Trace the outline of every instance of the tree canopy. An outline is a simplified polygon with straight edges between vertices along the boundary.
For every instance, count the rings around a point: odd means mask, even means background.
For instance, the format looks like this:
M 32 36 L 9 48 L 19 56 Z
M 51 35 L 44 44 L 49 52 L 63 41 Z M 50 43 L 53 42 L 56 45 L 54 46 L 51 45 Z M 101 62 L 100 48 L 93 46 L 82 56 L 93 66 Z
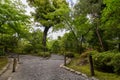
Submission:
M 26 50 L 26 52 L 31 49 L 34 52 L 38 52 L 42 50 L 47 51 L 52 50 L 53 52 L 56 51 L 60 51 L 64 48 L 65 51 L 77 52 L 81 53 L 86 49 L 91 48 L 96 49 L 99 51 L 103 51 L 112 50 L 116 49 L 120 51 L 120 31 L 119 33 L 120 27 L 119 22 L 120 18 L 119 5 L 120 5 L 119 0 L 114 1 L 114 0 L 108 1 L 110 0 L 78 0 L 75 5 L 70 5 L 70 2 L 65 0 L 27 0 L 28 4 L 36 11 L 30 13 L 33 15 L 31 17 L 25 14 L 25 5 L 22 4 L 21 1 L 9 0 L 3 0 L 1 1 L 0 2 L 0 38 L 1 42 L 0 43 L 2 47 L 3 45 L 6 49 L 13 46 L 14 45 L 21 46 L 20 43 L 23 44 L 25 49 L 20 49 L 22 50 Z M 48 48 L 47 43 L 49 44 L 49 39 L 48 37 L 47 39 L 48 32 L 51 27 L 54 31 L 65 29 L 69 31 L 64 36 L 57 40 L 53 40 L 51 44 L 50 45 L 53 47 Z M 39 27 L 43 27 L 44 31 L 38 30 L 40 29 L 31 28 L 32 24 L 32 23 L 30 19 L 32 18 L 30 17 L 34 18 L 34 23 L 37 23 Z M 9 45 L 7 44 L 10 43 Z
M 63 22 L 64 18 L 62 18 L 69 14 L 69 12 L 68 14 L 69 10 L 68 3 L 64 0 L 28 0 L 29 4 L 35 8 L 35 13 L 32 13 L 33 17 L 34 15 L 34 20 L 39 23 L 44 27 L 43 38 L 43 45 L 45 49 L 44 48 L 44 52 L 46 48 L 46 41 L 47 33 L 49 29 L 49 28 L 53 27 L 54 30 L 57 30 L 64 27 L 64 23 Z
M 31 27 L 28 26 L 30 17 L 25 14 L 24 5 L 19 1 L 6 0 L 2 0 L 1 2 L 0 0 L 0 32 L 1 38 L 0 36 L 1 43 L 0 43 L 2 47 L 6 49 L 6 51 L 13 46 L 17 43 L 16 40 L 17 40 L 21 37 L 21 38 L 25 37 L 26 33 L 30 32 L 29 31 L 29 28 Z M 18 36 L 18 39 L 17 38 Z

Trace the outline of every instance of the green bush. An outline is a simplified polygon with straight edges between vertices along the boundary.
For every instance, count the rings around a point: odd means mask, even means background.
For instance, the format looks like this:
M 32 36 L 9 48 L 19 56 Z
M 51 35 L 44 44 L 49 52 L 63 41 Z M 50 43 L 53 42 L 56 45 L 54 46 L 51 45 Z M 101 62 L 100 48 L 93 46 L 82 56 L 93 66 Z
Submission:
M 36 54 L 38 55 L 36 56 L 46 57 L 50 57 L 51 54 L 48 52 L 40 52 Z
M 70 52 L 66 52 L 65 55 L 65 56 L 69 58 L 73 58 L 74 57 L 74 53 Z
M 95 68 L 98 70 L 106 72 L 113 72 L 119 74 L 120 74 L 120 53 L 108 52 L 102 52 L 104 53 L 100 53 L 93 55 L 93 59 Z
M 33 53 L 31 52 L 35 50 L 34 49 L 31 45 L 27 45 L 24 49 L 23 51 L 26 53 L 30 53 L 28 54 Z
M 104 53 L 99 53 L 94 55 L 93 57 L 94 63 L 95 68 L 101 71 L 108 72 L 114 72 L 114 69 L 112 64 L 111 63 L 112 59 L 115 54 L 114 53 L 106 52 L 102 52 Z
M 94 50 L 93 50 L 89 51 L 89 53 L 90 55 L 94 55 L 98 53 L 98 51 Z
M 88 50 L 86 51 L 80 55 L 80 58 L 85 59 L 83 58 L 88 58 L 88 55 L 94 55 L 98 53 L 96 50 Z
M 114 72 L 118 74 L 120 74 L 120 53 L 118 53 L 113 57 L 112 62 L 112 64 L 114 68 Z
M 1 49 L 0 51 L 0 56 L 4 56 L 5 55 L 3 51 Z

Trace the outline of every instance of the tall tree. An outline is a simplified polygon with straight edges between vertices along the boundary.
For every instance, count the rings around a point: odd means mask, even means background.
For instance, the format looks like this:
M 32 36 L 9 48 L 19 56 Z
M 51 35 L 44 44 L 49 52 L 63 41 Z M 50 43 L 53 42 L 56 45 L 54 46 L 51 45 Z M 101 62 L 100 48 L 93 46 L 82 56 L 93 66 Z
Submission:
M 84 15 L 85 17 L 89 16 L 90 20 L 90 23 L 93 24 L 94 28 L 92 29 L 95 29 L 99 42 L 101 46 L 101 49 L 104 50 L 103 42 L 101 37 L 99 28 L 100 24 L 99 25 L 100 22 L 101 12 L 104 7 L 102 0 L 79 0 L 79 1 L 75 6 L 75 15 L 78 16 Z
M 65 1 L 67 0 L 28 0 L 28 1 L 32 7 L 33 6 L 35 9 L 35 13 L 32 13 L 33 17 L 34 15 L 34 20 L 39 23 L 44 27 L 43 38 L 43 43 L 44 51 L 46 51 L 46 44 L 47 34 L 50 28 L 53 27 L 53 29 L 61 29 L 59 28 L 63 27 L 63 17 L 67 14 L 68 14 L 69 11 L 67 2 Z

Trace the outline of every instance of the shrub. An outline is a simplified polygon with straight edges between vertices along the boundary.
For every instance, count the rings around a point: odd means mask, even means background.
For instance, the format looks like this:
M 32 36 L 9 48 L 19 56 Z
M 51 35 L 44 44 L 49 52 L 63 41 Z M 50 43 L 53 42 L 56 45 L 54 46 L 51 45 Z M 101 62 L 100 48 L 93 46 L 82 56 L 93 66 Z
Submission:
M 94 50 L 92 50 L 88 52 L 90 53 L 88 54 L 93 55 L 98 54 L 98 51 Z
M 106 72 L 113 72 L 119 74 L 120 74 L 120 53 L 112 51 L 108 51 L 106 52 L 100 53 L 93 55 L 93 59 L 95 68 L 98 70 Z
M 66 57 L 71 58 L 72 58 L 74 57 L 74 53 L 70 52 L 67 52 L 65 53 Z
M 1 49 L 0 51 L 0 56 L 4 56 L 5 55 L 3 51 Z
M 87 58 L 89 54 L 88 50 L 87 52 L 82 53 L 80 56 L 81 59 Z
M 113 57 L 112 61 L 111 65 L 112 64 L 114 68 L 114 72 L 118 74 L 120 74 L 120 53 L 115 53 L 117 54 Z
M 34 48 L 30 45 L 26 45 L 25 49 L 24 47 L 24 52 L 27 53 L 32 53 L 33 50 L 34 52 Z
M 107 72 L 113 72 L 114 70 L 114 69 L 111 63 L 112 59 L 115 54 L 113 53 L 108 52 L 104 52 L 102 53 L 96 54 L 93 56 L 94 64 L 95 68 L 102 71 Z
M 88 55 L 94 55 L 98 53 L 98 52 L 94 50 L 95 51 L 91 50 L 93 51 L 89 50 L 81 54 L 80 58 L 88 58 Z
M 46 57 L 50 57 L 50 53 L 48 52 L 41 52 L 36 54 L 38 55 L 36 56 Z

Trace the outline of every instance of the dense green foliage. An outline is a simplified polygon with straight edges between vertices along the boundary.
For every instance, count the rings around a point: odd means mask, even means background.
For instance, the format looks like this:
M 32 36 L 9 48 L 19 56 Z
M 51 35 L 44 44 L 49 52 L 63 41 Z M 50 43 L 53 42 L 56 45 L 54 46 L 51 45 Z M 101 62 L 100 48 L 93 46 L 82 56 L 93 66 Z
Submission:
M 44 49 L 45 52 L 47 48 L 46 44 L 47 40 L 47 34 L 50 28 L 53 27 L 53 30 L 58 30 L 64 27 L 64 22 L 63 24 L 64 17 L 68 14 L 69 10 L 68 5 L 66 1 L 67 0 L 32 0 L 34 1 L 28 0 L 29 4 L 33 7 L 35 8 L 35 12 L 33 13 L 32 14 L 34 18 L 34 21 L 40 23 L 41 26 L 44 27 L 43 37 L 43 41 L 42 41 Z
M 111 65 L 111 61 L 114 55 L 114 53 L 106 52 L 102 53 L 99 53 L 95 55 L 94 56 L 94 62 L 95 68 L 97 68 L 99 70 L 109 72 L 113 72 L 113 66 Z
M 54 53 L 59 53 L 60 51 L 60 45 L 58 41 L 54 41 L 54 42 L 51 47 L 51 52 Z
M 41 29 L 40 31 L 39 29 L 34 31 L 31 33 L 27 35 L 29 36 L 28 39 L 29 43 L 26 47 L 25 49 L 26 53 L 39 53 L 37 52 L 42 51 L 43 46 L 42 48 L 42 34 Z
M 28 16 L 25 14 L 24 5 L 22 5 L 20 1 L 5 0 L 1 0 L 3 1 L 0 1 L 0 50 L 2 53 L 7 52 L 14 52 L 14 48 L 17 46 L 18 40 L 19 42 L 20 38 L 25 37 L 26 33 L 30 32 L 29 31 L 29 25 L 28 27 L 29 20 L 29 16 Z
M 30 20 L 30 16 L 26 15 L 25 10 L 25 5 L 22 4 L 21 1 L 4 0 L 2 1 L 0 1 L 0 28 L 1 26 L 0 31 L 0 55 L 5 55 L 6 52 L 6 54 L 13 53 L 22 53 L 24 54 L 37 53 L 43 49 L 42 42 L 42 34 L 41 30 L 38 29 L 34 30 L 31 26 Z
M 38 52 L 40 53 L 36 54 L 36 56 L 44 57 L 47 58 L 45 57 L 50 57 L 52 55 L 48 52 Z
M 98 53 L 92 56 L 94 56 L 94 62 L 95 68 L 101 71 L 108 72 L 112 72 L 113 73 L 114 72 L 118 74 L 120 73 L 120 67 L 119 69 L 120 63 L 119 65 L 120 59 L 120 53 L 112 52 L 105 52 L 101 53 Z
M 109 50 L 110 49 L 116 49 L 117 48 L 120 52 L 120 37 L 119 39 L 120 35 L 120 26 L 119 22 L 120 16 L 119 18 L 120 12 L 119 11 L 120 9 L 117 7 L 120 5 L 120 1 L 118 0 L 114 0 L 116 1 L 112 0 L 108 1 L 110 0 L 104 0 L 104 4 L 106 4 L 106 6 L 102 12 L 102 16 L 101 18 L 102 24 L 100 25 L 102 25 L 101 27 L 104 31 L 103 35 L 104 33 L 105 35 L 103 37 L 103 38 L 107 44 Z
M 119 12 L 116 11 L 119 11 L 119 8 L 115 8 L 120 4 L 118 2 L 113 0 L 114 1 L 100 0 L 79 0 L 72 8 L 70 14 L 71 12 L 71 16 L 67 17 L 66 18 L 67 21 L 65 22 L 68 27 L 69 25 L 70 34 L 71 32 L 74 37 L 72 43 L 75 43 L 76 41 L 77 45 L 75 46 L 79 47 L 80 50 L 82 50 L 81 48 L 85 46 L 85 47 L 90 48 L 96 49 L 100 51 L 108 50 L 112 50 L 116 49 L 119 50 L 119 22 L 118 24 L 115 28 L 114 26 L 116 25 L 111 25 L 111 23 L 118 23 L 116 22 L 117 18 L 119 21 L 119 17 L 115 17 L 118 16 L 119 16 Z M 111 21 L 113 22 L 108 22 L 111 20 L 108 18 L 111 18 L 112 19 Z M 111 14 L 111 16 L 110 17 L 107 16 Z M 68 39 L 66 42 L 71 40 Z M 117 14 L 112 14 L 114 12 Z M 114 18 L 115 22 L 113 20 L 112 18 Z M 111 32 L 109 31 L 114 30 Z M 114 3 L 114 4 L 111 3 L 115 2 Z M 71 50 L 70 47 L 69 50 Z M 111 7 L 112 5 L 112 9 Z M 109 10 L 110 8 L 110 12 Z M 117 45 L 117 49 L 116 47 Z M 116 10 L 113 10 L 114 9 Z

